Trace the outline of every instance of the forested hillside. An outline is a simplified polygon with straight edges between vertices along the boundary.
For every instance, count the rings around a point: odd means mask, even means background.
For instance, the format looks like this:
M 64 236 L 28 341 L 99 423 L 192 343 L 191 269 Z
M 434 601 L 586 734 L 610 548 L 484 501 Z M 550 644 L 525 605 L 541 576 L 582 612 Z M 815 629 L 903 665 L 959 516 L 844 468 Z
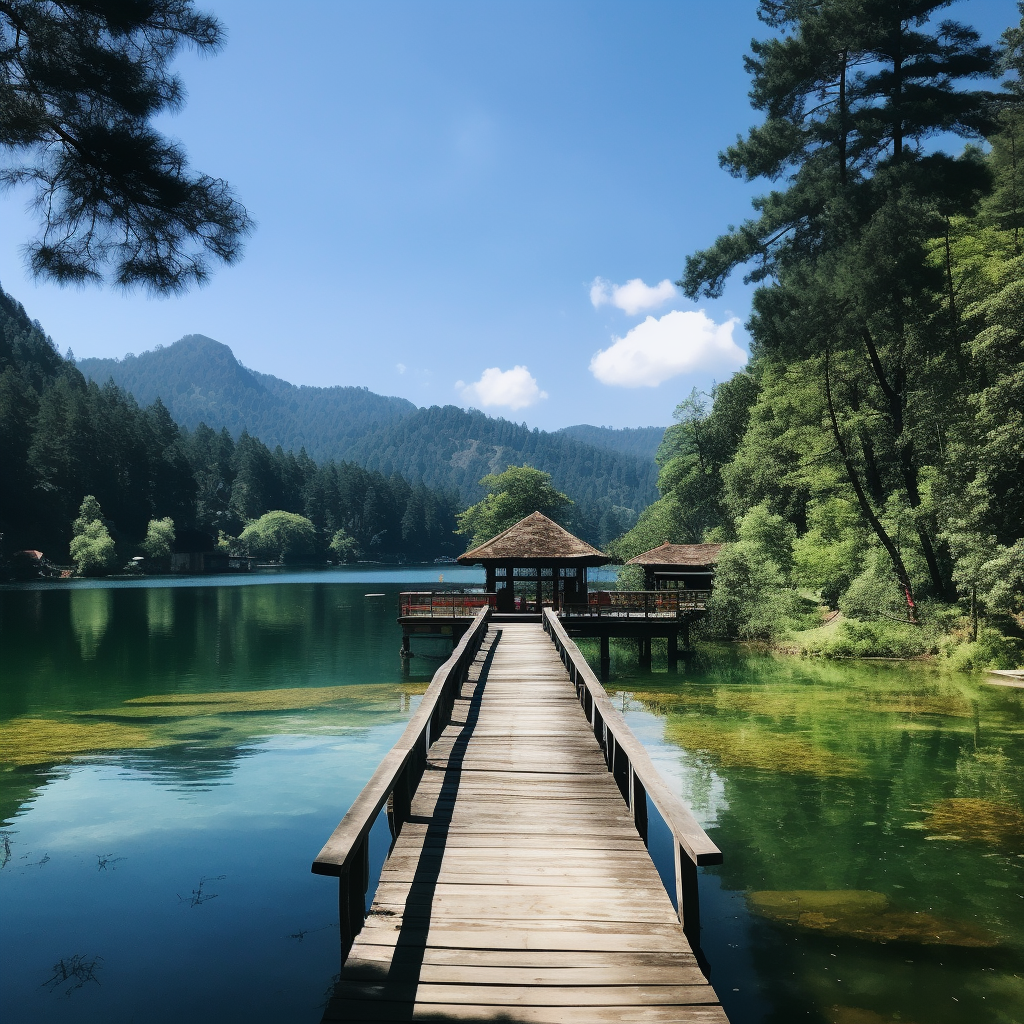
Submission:
M 231 548 L 248 523 L 275 509 L 308 518 L 315 533 L 306 555 L 326 556 L 332 539 L 346 557 L 410 559 L 457 553 L 463 546 L 455 534 L 458 496 L 333 460 L 315 462 L 305 453 L 272 449 L 244 430 L 237 442 L 225 428 L 217 432 L 201 423 L 193 430 L 179 427 L 159 398 L 144 407 L 116 384 L 88 382 L 74 364 L 62 358 L 37 321 L 31 321 L 21 305 L 0 290 L 0 531 L 3 535 L 0 559 L 26 547 L 41 550 L 53 561 L 65 563 L 84 497 L 91 494 L 97 501 L 90 505 L 102 531 L 113 539 L 119 564 L 139 551 L 154 522 L 169 518 L 178 537 L 193 529 L 221 538 Z
M 783 36 L 755 43 L 752 98 L 767 120 L 722 155 L 723 166 L 742 178 L 770 177 L 775 191 L 756 202 L 756 217 L 689 259 L 683 285 L 691 296 L 718 295 L 730 271 L 744 264 L 758 283 L 750 326 L 754 356 L 748 368 L 707 395 L 683 401 L 659 451 L 661 497 L 616 548 L 627 557 L 663 541 L 733 540 L 719 570 L 718 626 L 729 635 L 776 638 L 815 621 L 807 595 L 845 613 L 846 621 L 804 645 L 846 654 L 916 653 L 953 643 L 964 664 L 1013 663 L 1024 620 L 1024 83 L 1024 23 L 1006 33 L 1002 55 L 983 45 L 969 27 L 886 20 L 892 6 L 881 0 L 866 5 L 802 6 L 764 3 L 762 17 Z M 952 131 L 977 141 L 954 156 L 922 141 Z M 1002 91 L 985 91 L 975 80 L 1005 75 Z M 945 5 L 919 4 L 922 19 Z
M 664 430 L 654 427 L 619 430 L 581 425 L 551 433 L 452 406 L 419 409 L 404 399 L 383 397 L 357 387 L 299 387 L 242 366 L 227 346 L 194 334 L 164 348 L 119 359 L 79 359 L 77 366 L 86 376 L 101 385 L 111 379 L 143 405 L 160 398 L 174 419 L 190 430 L 202 422 L 237 439 L 244 430 L 270 445 L 296 452 L 303 447 L 312 459 L 348 459 L 388 477 L 396 473 L 409 480 L 457 494 L 465 506 L 484 496 L 478 480 L 513 465 L 528 464 L 551 475 L 554 485 L 574 499 L 566 524 L 593 543 L 603 545 L 633 524 L 639 512 L 657 497 L 654 455 Z
M 457 490 L 465 505 L 480 500 L 485 493 L 479 483 L 481 477 L 502 471 L 511 465 L 526 464 L 551 475 L 553 485 L 576 502 L 567 525 L 593 543 L 604 544 L 632 524 L 637 513 L 656 498 L 656 463 L 603 448 L 598 448 L 561 433 L 549 433 L 453 406 L 434 407 L 417 412 L 356 442 L 350 452 L 357 462 L 386 474 L 396 473 L 440 488 Z
M 659 427 L 617 428 L 599 427 L 583 423 L 559 429 L 558 433 L 568 435 L 586 444 L 601 448 L 606 448 L 643 459 L 654 459 L 664 435 L 665 428 Z
M 260 437 L 268 446 L 297 451 L 304 447 L 312 459 L 346 458 L 349 445 L 365 434 L 414 412 L 417 407 L 405 399 L 381 396 L 359 387 L 298 387 L 273 376 L 252 371 L 239 363 L 229 347 L 202 335 L 189 335 L 169 346 L 118 359 L 83 358 L 76 363 L 86 377 L 101 385 L 111 379 L 144 406 L 160 398 L 174 419 L 191 430 L 201 423 L 226 428 L 236 439 L 243 430 Z

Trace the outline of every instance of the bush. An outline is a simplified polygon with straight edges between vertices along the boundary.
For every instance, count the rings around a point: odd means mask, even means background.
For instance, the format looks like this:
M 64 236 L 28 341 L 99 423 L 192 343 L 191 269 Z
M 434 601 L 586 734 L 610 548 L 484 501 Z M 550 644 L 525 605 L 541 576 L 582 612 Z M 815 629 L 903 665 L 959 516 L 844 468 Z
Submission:
M 329 546 L 331 550 L 341 562 L 349 562 L 355 559 L 358 553 L 358 546 L 356 541 L 341 527 L 333 536 Z
M 840 623 L 838 629 L 830 636 L 824 636 L 818 644 L 808 644 L 806 652 L 828 658 L 861 658 L 878 657 L 902 659 L 915 657 L 934 652 L 937 647 L 936 637 L 933 631 L 909 624 L 889 621 L 871 621 L 847 620 Z
M 786 587 L 784 577 L 774 562 L 759 555 L 742 542 L 724 548 L 717 565 L 714 588 L 710 609 L 710 628 L 713 633 L 745 639 L 776 640 L 789 629 L 796 610 L 797 595 Z
M 1013 669 L 1024 665 L 1024 642 L 1015 638 L 1006 637 L 996 629 L 982 628 L 976 641 L 946 646 L 943 653 L 947 656 L 950 668 L 961 671 L 980 671 L 987 668 L 1002 669 Z
M 115 564 L 116 556 L 115 545 L 103 520 L 100 506 L 95 496 L 87 495 L 82 502 L 78 516 L 73 524 L 73 538 L 70 545 L 70 555 L 80 575 L 89 576 L 97 576 L 106 575 Z
M 292 513 L 278 510 L 269 512 L 247 526 L 240 536 L 239 541 L 253 555 L 289 561 L 312 557 L 316 548 L 316 533 L 314 525 L 308 518 Z

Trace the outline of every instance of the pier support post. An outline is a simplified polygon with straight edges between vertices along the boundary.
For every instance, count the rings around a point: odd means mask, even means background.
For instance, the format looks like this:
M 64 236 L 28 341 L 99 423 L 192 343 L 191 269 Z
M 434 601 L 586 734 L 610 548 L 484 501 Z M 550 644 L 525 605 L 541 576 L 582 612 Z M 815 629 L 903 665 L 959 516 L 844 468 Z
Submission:
M 678 664 L 678 634 L 675 630 L 668 635 L 667 652 L 667 666 L 669 674 L 677 672 Z
M 650 671 L 652 664 L 651 646 L 652 642 L 650 638 L 641 638 L 639 642 L 639 665 L 642 670 Z
M 609 638 L 608 634 L 602 634 L 600 638 L 600 678 L 602 682 L 607 682 L 610 674 L 610 657 Z
M 408 633 L 403 633 L 401 648 L 402 671 L 403 676 L 408 676 L 410 672 L 410 662 L 411 658 L 410 641 L 410 637 Z

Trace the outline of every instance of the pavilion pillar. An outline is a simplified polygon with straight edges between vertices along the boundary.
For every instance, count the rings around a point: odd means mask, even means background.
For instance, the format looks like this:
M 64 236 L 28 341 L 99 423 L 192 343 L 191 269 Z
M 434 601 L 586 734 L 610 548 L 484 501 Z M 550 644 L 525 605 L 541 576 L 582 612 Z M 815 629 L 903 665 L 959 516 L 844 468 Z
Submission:
M 537 568 L 536 591 L 536 608 L 537 612 L 542 612 L 542 607 L 543 585 L 541 573 L 541 568 L 538 564 Z
M 676 673 L 678 666 L 678 632 L 674 630 L 668 636 L 667 668 L 669 673 Z

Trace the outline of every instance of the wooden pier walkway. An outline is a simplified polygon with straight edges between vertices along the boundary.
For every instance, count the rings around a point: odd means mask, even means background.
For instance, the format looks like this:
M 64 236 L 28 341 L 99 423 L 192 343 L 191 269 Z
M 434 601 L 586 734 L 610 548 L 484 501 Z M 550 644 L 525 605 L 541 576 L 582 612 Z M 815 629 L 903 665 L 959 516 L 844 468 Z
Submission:
M 485 1020 L 544 1022 L 667 1021 L 726 1024 L 725 1014 L 704 975 L 645 845 L 649 793 L 661 784 L 642 749 L 613 711 L 602 692 L 596 698 L 577 658 L 563 664 L 572 641 L 555 636 L 553 624 L 488 624 L 485 609 L 425 698 L 405 746 L 400 740 L 323 850 L 313 870 L 340 876 L 343 967 L 324 1021 Z M 697 935 L 695 863 L 721 860 L 717 850 L 682 806 L 664 790 L 651 795 L 677 840 L 677 894 L 690 913 L 687 932 Z M 395 838 L 365 922 L 361 921 L 367 878 L 368 827 L 386 805 Z

